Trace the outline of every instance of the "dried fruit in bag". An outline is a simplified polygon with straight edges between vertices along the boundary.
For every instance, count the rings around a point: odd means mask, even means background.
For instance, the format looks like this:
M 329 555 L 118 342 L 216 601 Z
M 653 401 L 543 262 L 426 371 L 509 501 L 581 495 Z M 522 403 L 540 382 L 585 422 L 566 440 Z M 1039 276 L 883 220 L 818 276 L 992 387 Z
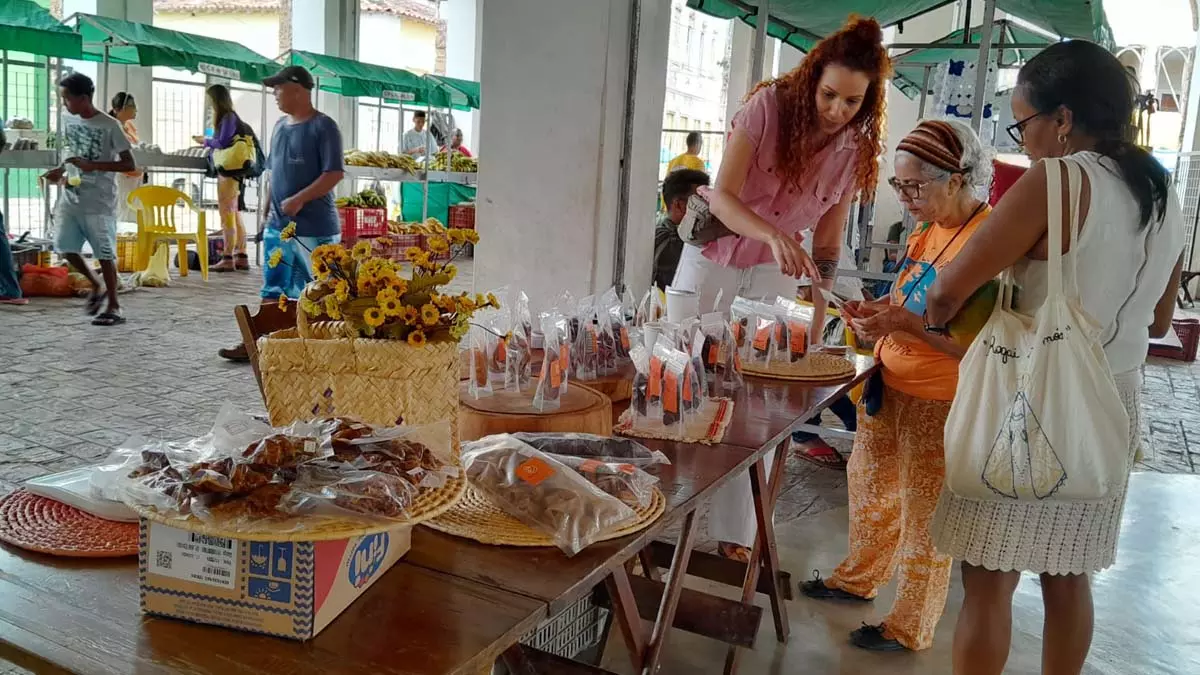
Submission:
M 659 451 L 653 451 L 633 439 L 618 437 L 607 437 L 589 434 L 568 432 L 550 432 L 542 433 L 518 432 L 511 435 L 540 451 L 556 455 L 564 455 L 597 460 L 609 463 L 627 463 L 649 470 L 656 466 L 670 463 L 666 455 Z
M 811 307 L 801 305 L 795 301 L 781 296 L 776 299 L 774 307 L 778 322 L 786 327 L 786 338 L 778 341 L 776 347 L 777 359 L 784 362 L 795 363 L 807 355 L 810 338 L 808 330 L 814 315 Z
M 653 491 L 658 482 L 657 478 L 630 463 L 610 462 L 594 459 L 547 453 L 551 457 L 574 470 L 590 483 L 601 491 L 618 499 L 625 504 L 636 508 L 649 506 L 653 498 Z
M 561 397 L 565 395 L 569 364 L 569 357 L 564 357 L 570 350 L 566 334 L 568 329 L 562 316 L 555 311 L 541 315 L 541 329 L 543 334 L 544 350 L 543 360 L 533 404 L 535 409 L 541 411 L 558 409 Z
M 462 462 L 472 485 L 482 491 L 507 514 L 551 537 L 557 546 L 568 555 L 574 555 L 606 534 L 635 519 L 637 514 L 627 505 L 600 490 L 561 462 L 508 435 L 497 435 L 462 444 Z
M 493 391 L 491 384 L 489 358 L 488 354 L 495 347 L 496 337 L 481 326 L 472 325 L 468 332 L 469 377 L 468 392 L 473 399 L 491 395 Z

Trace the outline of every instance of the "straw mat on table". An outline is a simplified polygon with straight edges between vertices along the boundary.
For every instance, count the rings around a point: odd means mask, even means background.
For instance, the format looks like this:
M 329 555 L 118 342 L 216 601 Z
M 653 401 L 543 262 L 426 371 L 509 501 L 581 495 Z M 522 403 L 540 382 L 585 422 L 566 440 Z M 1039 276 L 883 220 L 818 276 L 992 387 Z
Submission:
M 466 478 L 461 474 L 448 480 L 441 488 L 424 489 L 407 508 L 408 519 L 367 520 L 350 517 L 318 516 L 302 516 L 274 519 L 257 519 L 247 523 L 219 519 L 201 520 L 193 516 L 182 517 L 172 513 L 160 513 L 152 507 L 134 507 L 140 515 L 149 520 L 189 531 L 213 536 L 261 541 L 311 541 L 334 540 L 377 533 L 414 525 L 448 511 L 463 497 L 467 486 Z
M 631 407 L 622 413 L 614 429 L 615 433 L 623 436 L 704 444 L 709 445 L 722 442 L 734 410 L 734 401 L 726 398 L 705 399 L 701 407 L 685 421 L 685 427 L 681 438 L 677 426 L 665 426 L 659 417 L 648 417 L 638 420 L 639 426 L 634 428 L 634 412 Z
M 765 368 L 757 364 L 743 363 L 743 372 L 747 375 L 764 378 L 790 381 L 821 382 L 835 381 L 851 377 L 856 373 L 855 363 L 842 356 L 823 353 L 811 353 L 794 363 L 773 362 Z
M 57 501 L 35 495 L 22 488 L 0 498 L 0 540 L 21 548 L 46 554 L 73 557 L 120 557 L 137 555 L 138 550 L 138 525 L 102 519 Z
M 426 527 L 451 535 L 474 540 L 485 544 L 527 547 L 551 547 L 556 545 L 550 536 L 523 523 L 507 514 L 481 491 L 473 486 L 469 486 L 463 499 L 449 511 L 423 523 Z M 663 514 L 665 510 L 665 498 L 659 489 L 655 487 L 650 505 L 634 509 L 637 515 L 635 520 L 601 536 L 597 541 L 605 541 L 622 537 L 642 530 Z

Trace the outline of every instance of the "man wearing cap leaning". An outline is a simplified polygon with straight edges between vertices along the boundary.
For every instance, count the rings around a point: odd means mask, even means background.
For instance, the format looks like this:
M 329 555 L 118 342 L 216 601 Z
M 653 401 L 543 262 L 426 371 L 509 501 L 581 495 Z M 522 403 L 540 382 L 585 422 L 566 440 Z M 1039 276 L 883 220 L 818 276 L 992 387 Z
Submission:
M 296 300 L 312 277 L 311 252 L 321 245 L 340 242 L 340 228 L 332 192 L 344 176 L 342 139 L 336 121 L 315 109 L 312 101 L 313 77 L 305 68 L 290 65 L 264 81 L 264 85 L 272 87 L 278 108 L 285 114 L 275 126 L 267 162 L 269 206 L 263 241 L 265 265 L 261 295 L 264 301 L 276 301 L 282 295 Z M 237 361 L 249 360 L 243 344 L 219 351 L 222 357 Z M 284 240 L 280 233 L 294 223 L 294 236 Z

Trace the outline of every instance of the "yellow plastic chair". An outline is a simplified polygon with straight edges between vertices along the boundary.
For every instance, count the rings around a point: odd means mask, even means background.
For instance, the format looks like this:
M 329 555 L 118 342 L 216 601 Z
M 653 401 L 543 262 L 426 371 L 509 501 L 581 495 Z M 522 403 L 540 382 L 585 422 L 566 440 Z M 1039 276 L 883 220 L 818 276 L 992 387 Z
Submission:
M 163 241 L 169 248 L 169 241 L 177 241 L 180 277 L 188 276 L 186 243 L 195 242 L 200 263 L 200 272 L 203 279 L 208 281 L 208 246 L 205 213 L 196 207 L 190 197 L 176 189 L 164 186 L 146 185 L 133 190 L 127 198 L 129 206 L 137 213 L 137 240 L 136 269 L 145 269 L 156 246 Z M 184 232 L 177 229 L 176 212 L 180 202 L 198 216 L 198 224 L 195 232 Z

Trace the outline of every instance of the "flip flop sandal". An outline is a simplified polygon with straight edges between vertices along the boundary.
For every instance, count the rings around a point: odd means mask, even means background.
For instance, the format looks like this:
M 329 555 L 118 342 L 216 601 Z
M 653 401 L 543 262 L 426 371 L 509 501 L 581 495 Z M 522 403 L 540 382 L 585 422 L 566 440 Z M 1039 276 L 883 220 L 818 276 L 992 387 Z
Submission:
M 91 316 L 96 316 L 99 312 L 105 296 L 106 294 L 94 291 L 90 296 L 89 294 L 86 304 L 86 313 Z
M 850 642 L 855 646 L 866 650 L 882 652 L 898 652 L 907 651 L 907 648 L 896 639 L 888 638 L 884 635 L 885 628 L 884 624 L 874 625 L 869 625 L 864 622 L 860 628 L 850 632 Z
M 837 450 L 822 441 L 821 443 L 810 447 L 795 450 L 793 453 L 795 457 L 821 467 L 833 470 L 845 471 L 848 462 Z
M 25 305 L 29 304 L 29 300 L 23 297 L 21 298 L 14 298 L 4 297 L 0 299 L 0 305 Z
M 113 326 L 125 323 L 126 319 L 118 313 L 106 311 L 98 316 L 92 321 L 92 325 L 101 326 Z
M 799 587 L 801 594 L 811 598 L 821 600 L 837 600 L 857 602 L 871 602 L 873 599 L 855 595 L 843 590 L 826 586 L 818 570 L 813 570 L 813 579 L 802 582 Z

